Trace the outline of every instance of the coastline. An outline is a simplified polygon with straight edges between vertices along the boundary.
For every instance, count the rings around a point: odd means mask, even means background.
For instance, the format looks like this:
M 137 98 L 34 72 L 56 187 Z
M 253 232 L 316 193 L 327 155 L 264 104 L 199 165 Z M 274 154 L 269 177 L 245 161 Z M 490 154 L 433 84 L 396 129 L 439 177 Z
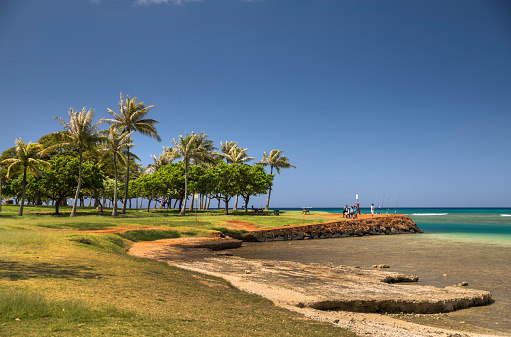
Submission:
M 388 315 L 342 311 L 331 311 L 319 310 L 305 304 L 307 300 L 314 302 L 320 294 L 316 293 L 311 295 L 312 281 L 314 275 L 320 274 L 321 278 L 325 278 L 325 270 L 332 270 L 332 266 L 327 264 L 318 264 L 310 265 L 298 263 L 258 260 L 248 260 L 233 256 L 228 252 L 212 252 L 215 241 L 222 247 L 235 245 L 235 241 L 228 238 L 191 238 L 189 239 L 171 239 L 137 243 L 130 249 L 129 253 L 136 256 L 154 259 L 182 268 L 223 278 L 241 290 L 257 294 L 272 300 L 277 305 L 303 314 L 309 318 L 329 322 L 340 327 L 346 328 L 360 335 L 369 334 L 376 336 L 444 336 L 496 336 L 492 334 L 485 334 L 482 329 L 475 333 L 432 327 L 404 321 Z M 371 277 L 388 273 L 383 271 L 370 270 L 366 271 L 353 267 L 342 266 L 345 276 L 349 279 L 361 274 L 367 274 Z M 359 279 L 355 280 L 365 286 L 374 287 L 376 283 L 372 283 L 367 279 Z M 277 281 L 284 279 L 288 280 L 287 285 Z M 305 278 L 306 284 L 300 284 L 300 278 Z M 305 305 L 297 305 L 297 298 Z M 439 313 L 432 315 L 439 317 L 444 314 Z M 340 269 L 334 270 L 338 275 Z M 410 286 L 409 287 L 420 288 L 420 286 Z M 201 245 L 202 240 L 207 246 Z

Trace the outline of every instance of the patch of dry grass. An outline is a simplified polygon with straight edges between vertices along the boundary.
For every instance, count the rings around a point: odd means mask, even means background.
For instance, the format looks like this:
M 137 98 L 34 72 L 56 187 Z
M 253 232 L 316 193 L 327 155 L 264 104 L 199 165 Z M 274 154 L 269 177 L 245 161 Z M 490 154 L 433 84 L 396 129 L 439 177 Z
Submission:
M 54 217 L 50 215 L 28 215 L 22 218 L 0 215 L 0 293 L 16 295 L 0 297 L 0 335 L 5 336 L 167 336 L 172 335 L 183 336 L 352 336 L 352 334 L 327 324 L 303 319 L 297 314 L 274 306 L 270 301 L 255 295 L 241 292 L 222 279 L 171 267 L 163 263 L 128 256 L 125 252 L 132 242 L 114 233 L 91 233 L 83 230 L 105 223 L 110 227 L 122 226 L 127 223 L 148 227 L 158 227 L 208 232 L 208 226 L 217 226 L 218 222 L 202 224 L 191 226 L 192 217 L 171 219 L 160 215 L 137 217 L 135 211 L 124 218 L 113 219 L 109 217 L 88 215 L 75 218 Z M 180 225 L 172 221 L 186 221 Z

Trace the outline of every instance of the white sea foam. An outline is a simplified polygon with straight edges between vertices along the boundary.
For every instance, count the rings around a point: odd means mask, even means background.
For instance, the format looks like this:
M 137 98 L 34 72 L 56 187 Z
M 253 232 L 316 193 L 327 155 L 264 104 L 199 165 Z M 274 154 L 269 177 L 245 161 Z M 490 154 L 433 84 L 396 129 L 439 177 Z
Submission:
M 509 217 L 511 216 L 511 214 L 500 214 L 500 216 Z
M 441 216 L 449 214 L 447 213 L 413 213 L 410 215 L 419 216 Z

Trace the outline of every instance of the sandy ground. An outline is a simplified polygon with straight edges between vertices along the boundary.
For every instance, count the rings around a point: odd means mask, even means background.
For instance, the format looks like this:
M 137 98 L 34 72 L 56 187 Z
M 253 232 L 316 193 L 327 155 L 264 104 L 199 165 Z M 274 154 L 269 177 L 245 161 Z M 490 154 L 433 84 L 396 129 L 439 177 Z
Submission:
M 225 279 L 241 290 L 260 295 L 271 300 L 277 305 L 302 314 L 311 319 L 329 322 L 337 326 L 348 329 L 362 336 L 446 336 L 470 337 L 479 336 L 496 336 L 489 334 L 485 334 L 481 329 L 476 333 L 457 331 L 431 327 L 403 321 L 388 315 L 334 311 L 317 310 L 305 305 L 297 305 L 297 303 L 313 300 L 316 295 L 321 296 L 316 289 L 316 294 L 309 292 L 313 287 L 304 286 L 299 279 L 307 275 L 305 281 L 311 283 L 311 267 L 316 275 L 320 269 L 315 266 L 284 263 L 272 261 L 270 265 L 261 260 L 247 260 L 236 257 L 232 257 L 230 253 L 221 251 L 215 252 L 207 248 L 218 249 L 233 247 L 238 243 L 228 238 L 185 238 L 136 243 L 128 252 L 133 255 L 164 261 L 174 266 L 220 277 Z M 362 271 L 374 277 L 373 273 L 378 271 Z M 223 241 L 222 245 L 215 248 L 215 242 Z M 347 271 L 356 268 L 344 266 Z M 322 274 L 318 279 L 325 279 L 326 275 Z M 348 274 L 348 279 L 353 276 Z M 432 314 L 439 316 L 443 314 Z M 339 272 L 338 267 L 335 272 Z

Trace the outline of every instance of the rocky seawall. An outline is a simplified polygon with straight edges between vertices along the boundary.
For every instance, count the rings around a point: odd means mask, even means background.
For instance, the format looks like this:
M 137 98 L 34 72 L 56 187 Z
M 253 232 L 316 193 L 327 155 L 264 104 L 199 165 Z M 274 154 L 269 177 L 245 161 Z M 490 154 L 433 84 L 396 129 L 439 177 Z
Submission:
M 245 241 L 257 242 L 255 241 L 263 242 L 293 240 L 336 238 L 353 236 L 376 235 L 401 234 L 410 233 L 420 233 L 424 232 L 406 215 L 388 215 L 386 216 L 377 216 L 370 218 L 348 220 L 318 224 L 303 225 L 297 226 L 290 226 L 272 229 L 258 230 L 235 235 L 235 238 Z

